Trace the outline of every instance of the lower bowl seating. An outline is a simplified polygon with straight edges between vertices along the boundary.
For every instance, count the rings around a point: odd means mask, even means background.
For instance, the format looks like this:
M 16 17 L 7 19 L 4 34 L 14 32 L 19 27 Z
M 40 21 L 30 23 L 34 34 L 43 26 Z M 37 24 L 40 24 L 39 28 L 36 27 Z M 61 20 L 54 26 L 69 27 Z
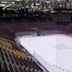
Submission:
M 25 52 L 19 49 L 16 45 L 14 41 L 8 40 L 9 39 L 0 38 L 0 59 L 1 67 L 0 65 L 1 69 L 1 72 L 43 72 L 43 70 L 34 62 L 36 61 L 32 61 L 34 60 L 29 57 L 31 56 L 27 56 L 29 55 Z M 15 46 L 14 47 L 14 45 L 15 45 Z

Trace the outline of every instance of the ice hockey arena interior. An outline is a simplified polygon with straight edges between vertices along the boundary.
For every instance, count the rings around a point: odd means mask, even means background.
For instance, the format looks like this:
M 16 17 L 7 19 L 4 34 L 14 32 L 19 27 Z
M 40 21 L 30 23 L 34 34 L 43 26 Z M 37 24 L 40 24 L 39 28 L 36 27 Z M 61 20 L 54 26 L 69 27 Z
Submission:
M 0 0 L 0 72 L 72 72 L 72 36 L 72 0 Z

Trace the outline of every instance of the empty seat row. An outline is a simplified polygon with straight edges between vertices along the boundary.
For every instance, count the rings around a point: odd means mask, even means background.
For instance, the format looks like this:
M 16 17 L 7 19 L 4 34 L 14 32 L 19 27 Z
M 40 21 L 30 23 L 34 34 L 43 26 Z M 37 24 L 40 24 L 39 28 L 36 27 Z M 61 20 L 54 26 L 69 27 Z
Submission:
M 2 37 L 0 37 L 0 40 L 3 40 L 11 43 L 15 43 L 13 42 L 15 41 L 7 39 Z
M 28 67 L 23 67 L 15 65 L 13 65 L 10 63 L 4 62 L 3 64 L 4 68 L 3 66 L 4 71 L 11 72 L 44 72 L 41 70 L 37 70 L 35 67 L 35 70 L 32 66 L 32 68 Z

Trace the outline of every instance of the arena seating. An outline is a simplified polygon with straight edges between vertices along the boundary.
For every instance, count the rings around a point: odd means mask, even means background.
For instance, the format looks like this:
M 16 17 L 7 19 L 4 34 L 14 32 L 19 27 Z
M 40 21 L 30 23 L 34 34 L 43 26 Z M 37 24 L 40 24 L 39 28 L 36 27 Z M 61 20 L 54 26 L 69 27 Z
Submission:
M 1 64 L 0 68 L 1 72 L 44 72 L 39 66 L 32 58 L 32 57 L 29 56 L 28 53 L 23 51 L 19 49 L 14 41 L 4 38 L 0 37 L 0 66 Z

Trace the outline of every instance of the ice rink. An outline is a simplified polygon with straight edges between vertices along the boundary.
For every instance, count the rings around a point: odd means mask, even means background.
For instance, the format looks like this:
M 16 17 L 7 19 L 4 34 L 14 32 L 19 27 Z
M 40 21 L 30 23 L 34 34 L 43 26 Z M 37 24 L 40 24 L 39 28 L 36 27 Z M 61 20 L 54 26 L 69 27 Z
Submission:
M 33 55 L 38 54 L 38 55 L 42 57 L 40 58 L 42 58 L 51 65 L 53 65 L 57 66 L 66 70 L 72 71 L 72 37 L 70 36 L 65 35 L 61 34 L 54 34 L 52 35 L 45 36 L 33 37 L 22 37 L 24 36 L 20 37 L 19 36 L 20 43 Z

